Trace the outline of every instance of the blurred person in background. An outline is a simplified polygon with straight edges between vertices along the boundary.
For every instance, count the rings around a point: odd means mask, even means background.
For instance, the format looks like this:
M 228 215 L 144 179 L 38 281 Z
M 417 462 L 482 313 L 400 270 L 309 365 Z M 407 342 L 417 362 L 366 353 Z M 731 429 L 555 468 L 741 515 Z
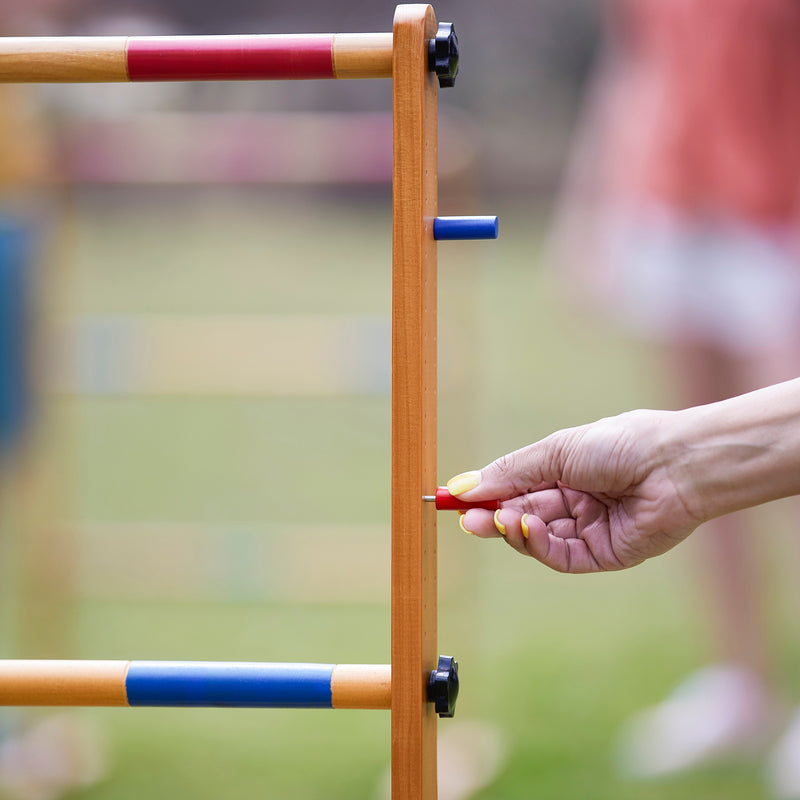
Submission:
M 607 0 L 607 40 L 590 91 L 553 232 L 554 262 L 587 302 L 660 350 L 668 382 L 677 394 L 667 402 L 682 407 L 710 403 L 797 376 L 800 359 L 800 5 L 792 0 Z M 628 773 L 642 778 L 673 773 L 722 757 L 747 752 L 768 739 L 774 718 L 767 645 L 747 517 L 737 513 L 712 520 L 699 543 L 716 650 L 712 664 L 689 676 L 671 697 L 635 718 L 622 736 L 621 759 Z M 777 749 L 774 772 L 777 794 L 800 798 L 800 716 Z M 793 764 L 796 779 L 786 776 L 786 764 Z
M 63 285 L 47 253 L 58 217 L 52 142 L 36 87 L 0 84 L 0 524 L 4 605 L 13 612 L 3 614 L 5 636 L 0 644 L 3 657 L 69 657 L 73 613 L 70 540 L 65 531 L 65 519 L 58 518 L 66 475 L 53 449 L 61 446 L 50 439 L 55 429 L 41 395 L 43 377 L 39 358 L 51 305 L 44 299 Z M 0 715 L 0 797 L 12 800 L 51 800 L 94 782 L 101 776 L 103 760 L 92 730 L 74 714 L 31 713 L 8 709 Z M 51 33 L 47 15 L 58 3 L 43 0 L 20 3 L 0 0 L 0 35 Z

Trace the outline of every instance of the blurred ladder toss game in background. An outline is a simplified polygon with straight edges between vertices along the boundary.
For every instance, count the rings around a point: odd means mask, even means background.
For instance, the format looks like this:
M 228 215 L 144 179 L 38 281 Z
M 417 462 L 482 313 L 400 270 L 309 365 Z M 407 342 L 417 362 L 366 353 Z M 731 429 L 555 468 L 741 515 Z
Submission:
M 436 239 L 496 238 L 497 218 L 437 218 L 437 87 L 453 85 L 458 66 L 458 48 L 452 24 L 437 23 L 431 6 L 409 5 L 396 8 L 393 33 L 277 36 L 6 38 L 0 42 L 0 82 L 84 82 L 354 78 L 391 78 L 393 87 L 393 192 L 391 532 L 391 665 L 263 664 L 227 662 L 72 661 L 5 660 L 0 667 L 0 703 L 7 705 L 104 705 L 391 708 L 393 798 L 436 798 L 436 718 L 452 716 L 459 685 L 455 659 L 437 654 L 437 586 L 435 509 L 422 499 L 436 491 L 436 392 L 437 388 Z
M 20 436 L 30 410 L 30 381 L 28 359 L 30 344 L 29 316 L 31 312 L 30 281 L 30 268 L 35 259 L 34 252 L 36 245 L 35 234 L 29 225 L 11 215 L 0 216 L 0 455 L 13 448 Z

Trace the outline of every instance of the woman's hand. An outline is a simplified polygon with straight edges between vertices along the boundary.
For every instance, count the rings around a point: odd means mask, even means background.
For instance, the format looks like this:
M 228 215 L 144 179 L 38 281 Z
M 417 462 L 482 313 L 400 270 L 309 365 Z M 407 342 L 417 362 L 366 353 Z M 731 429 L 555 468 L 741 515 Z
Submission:
M 448 484 L 451 493 L 467 501 L 502 499 L 501 507 L 496 513 L 472 508 L 461 516 L 462 529 L 481 538 L 501 536 L 515 549 L 560 572 L 581 573 L 624 569 L 667 551 L 687 537 L 704 519 L 682 495 L 675 472 L 682 460 L 680 450 L 664 432 L 673 429 L 675 411 L 634 411 L 577 428 L 560 431 L 537 443 L 502 457 L 480 470 L 456 476 Z

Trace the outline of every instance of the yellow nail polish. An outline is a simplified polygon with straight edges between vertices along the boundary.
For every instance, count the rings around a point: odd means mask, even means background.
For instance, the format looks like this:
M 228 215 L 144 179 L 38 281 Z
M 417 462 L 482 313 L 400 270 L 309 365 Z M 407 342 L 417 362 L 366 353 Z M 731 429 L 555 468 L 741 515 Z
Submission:
M 499 517 L 499 508 L 494 515 L 494 523 L 496 528 L 501 535 L 506 536 L 506 529 L 504 525 L 500 522 Z
M 529 538 L 529 527 L 526 522 L 528 514 L 523 514 L 521 521 L 521 527 L 524 538 L 527 539 Z
M 452 495 L 459 495 L 477 487 L 481 479 L 481 475 L 480 471 L 470 471 L 458 475 L 450 479 L 447 484 L 447 488 Z
M 475 534 L 467 529 L 464 524 L 463 519 L 463 515 L 459 515 L 459 525 L 462 531 L 469 535 L 470 535 L 474 536 Z

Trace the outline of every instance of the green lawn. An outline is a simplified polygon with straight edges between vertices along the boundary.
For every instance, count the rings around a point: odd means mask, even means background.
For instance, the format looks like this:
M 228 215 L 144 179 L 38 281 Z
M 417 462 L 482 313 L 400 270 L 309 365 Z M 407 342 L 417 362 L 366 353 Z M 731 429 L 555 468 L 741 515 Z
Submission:
M 758 765 L 747 763 L 646 786 L 628 783 L 615 774 L 612 756 L 615 733 L 628 714 L 657 699 L 706 656 L 702 598 L 689 573 L 690 547 L 624 575 L 573 577 L 555 575 L 513 553 L 500 542 L 483 542 L 461 535 L 453 518 L 440 514 L 440 647 L 461 661 L 462 689 L 457 717 L 439 729 L 473 719 L 495 726 L 505 741 L 505 766 L 479 798 L 557 800 L 710 798 L 752 800 L 765 796 Z M 281 526 L 385 524 L 388 514 L 388 398 L 382 395 L 350 398 L 79 398 L 69 401 L 75 428 L 75 504 L 80 521 L 92 523 L 188 523 L 230 530 L 230 548 L 235 548 L 243 529 L 268 527 L 279 538 Z M 81 313 L 218 314 L 299 313 L 388 314 L 391 252 L 388 206 L 383 202 L 312 202 L 251 194 L 193 201 L 86 201 L 76 204 L 74 288 L 76 309 Z M 532 208 L 500 209 L 502 238 L 496 243 L 440 245 L 440 322 L 442 349 L 439 456 L 441 478 L 479 465 L 552 430 L 636 406 L 659 404 L 661 386 L 648 355 L 599 324 L 573 315 L 539 263 L 541 218 Z M 80 796 L 93 800 L 132 798 L 373 798 L 389 757 L 389 718 L 382 712 L 108 710 L 91 713 L 109 742 L 113 766 L 106 782 Z M 78 657 L 190 659 L 386 662 L 389 645 L 387 588 L 368 603 L 304 601 L 303 595 L 265 604 L 239 595 L 168 597 L 87 596 L 78 603 Z M 770 598 L 781 671 L 798 671 L 800 655 L 789 634 L 787 596 Z M 195 554 L 176 555 L 165 541 L 163 557 L 176 569 L 192 570 Z M 314 561 L 298 541 L 296 557 Z M 388 564 L 369 565 L 388 577 Z

